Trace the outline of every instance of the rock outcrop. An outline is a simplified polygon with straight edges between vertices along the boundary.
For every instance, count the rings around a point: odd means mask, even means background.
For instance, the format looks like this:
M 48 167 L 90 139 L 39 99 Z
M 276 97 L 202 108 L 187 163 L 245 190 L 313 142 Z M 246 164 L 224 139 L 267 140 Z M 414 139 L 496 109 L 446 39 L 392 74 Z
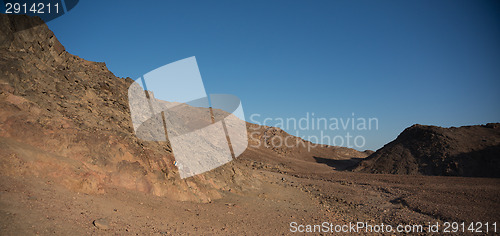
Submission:
M 358 164 L 354 171 L 374 173 L 407 174 L 413 175 L 417 174 L 430 175 L 462 176 L 473 177 L 500 177 L 500 123 L 482 125 L 445 128 L 433 126 L 413 125 L 405 130 L 393 141 L 383 147 Z
M 185 180 L 181 180 L 173 163 L 174 159 L 168 142 L 146 142 L 135 138 L 128 107 L 127 89 L 133 80 L 129 78 L 118 78 L 109 71 L 104 63 L 88 61 L 68 53 L 47 26 L 37 17 L 1 14 L 0 22 L 0 146 L 2 146 L 0 154 L 1 170 L 4 174 L 27 174 L 53 178 L 75 191 L 98 193 L 104 192 L 106 187 L 117 186 L 180 200 L 205 201 L 220 197 L 220 190 L 227 189 L 240 190 L 258 184 L 256 180 L 233 164 L 226 165 L 208 173 Z

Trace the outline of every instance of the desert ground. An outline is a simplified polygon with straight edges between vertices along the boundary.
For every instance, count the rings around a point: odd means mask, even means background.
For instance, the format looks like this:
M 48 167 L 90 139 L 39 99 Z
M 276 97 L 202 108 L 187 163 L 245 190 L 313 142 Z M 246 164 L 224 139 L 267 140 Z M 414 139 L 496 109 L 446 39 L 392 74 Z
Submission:
M 60 235 L 79 234 L 161 235 L 180 234 L 219 234 L 282 235 L 292 234 L 291 222 L 306 225 L 322 224 L 324 222 L 341 225 L 351 222 L 366 222 L 370 224 L 413 225 L 427 225 L 431 222 L 497 222 L 499 218 L 500 196 L 500 183 L 499 179 L 425 176 L 403 176 L 341 172 L 323 163 L 303 162 L 296 166 L 304 166 L 283 172 L 278 165 L 271 168 L 249 157 L 243 157 L 238 163 L 259 174 L 261 183 L 256 189 L 235 193 L 230 190 L 224 192 L 222 198 L 203 203 L 179 201 L 121 188 L 107 188 L 105 194 L 88 194 L 71 191 L 47 179 L 24 176 L 13 177 L 2 176 L 0 183 L 1 229 L 2 235 L 37 234 L 56 234 Z M 103 220 L 105 226 L 95 225 L 94 220 Z

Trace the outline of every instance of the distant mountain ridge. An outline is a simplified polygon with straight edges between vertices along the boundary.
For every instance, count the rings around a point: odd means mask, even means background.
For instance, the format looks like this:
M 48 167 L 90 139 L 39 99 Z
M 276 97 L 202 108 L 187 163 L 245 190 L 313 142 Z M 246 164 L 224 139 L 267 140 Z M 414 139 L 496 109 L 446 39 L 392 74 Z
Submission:
M 389 143 L 359 163 L 353 170 L 361 172 L 376 173 L 401 174 L 418 175 L 434 175 L 480 177 L 500 177 L 500 123 L 490 123 L 485 125 L 481 125 L 445 128 L 434 126 L 419 125 L 417 124 L 406 129 L 393 141 Z

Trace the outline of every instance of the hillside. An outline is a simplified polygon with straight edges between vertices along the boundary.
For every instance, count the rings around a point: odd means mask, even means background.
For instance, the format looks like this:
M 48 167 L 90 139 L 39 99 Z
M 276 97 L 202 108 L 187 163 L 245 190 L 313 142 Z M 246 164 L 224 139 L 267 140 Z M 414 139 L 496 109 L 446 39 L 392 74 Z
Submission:
M 208 201 L 221 197 L 221 190 L 233 189 L 233 191 L 251 189 L 259 185 L 259 178 L 241 168 L 241 164 L 230 163 L 207 173 L 184 180 L 180 179 L 174 160 L 169 142 L 151 142 L 139 140 L 134 134 L 128 106 L 127 90 L 133 80 L 129 78 L 118 78 L 109 71 L 104 63 L 88 61 L 68 53 L 54 35 L 40 19 L 13 15 L 0 15 L 0 43 L 0 110 L 0 128 L 2 172 L 6 174 L 27 174 L 53 178 L 73 190 L 91 193 L 103 193 L 108 186 L 117 186 L 179 200 Z M 250 148 L 242 157 L 257 156 L 262 160 L 286 154 L 291 157 L 315 162 L 313 156 L 332 158 L 338 157 L 334 147 L 318 147 L 312 152 L 305 152 L 305 147 L 276 147 L 272 145 L 262 145 L 275 135 L 288 136 L 288 134 L 276 128 L 258 126 L 249 124 Z M 351 150 L 361 157 L 366 157 L 363 153 Z M 30 28 L 18 32 L 17 28 Z M 295 142 L 298 138 L 293 137 L 291 141 Z M 32 150 L 30 153 L 23 150 Z
M 407 174 L 413 175 L 417 174 L 430 175 L 462 176 L 473 177 L 500 177 L 500 123 L 482 125 L 445 128 L 433 126 L 414 125 L 404 130 L 397 138 L 380 149 L 358 164 L 354 171 L 374 173 Z

